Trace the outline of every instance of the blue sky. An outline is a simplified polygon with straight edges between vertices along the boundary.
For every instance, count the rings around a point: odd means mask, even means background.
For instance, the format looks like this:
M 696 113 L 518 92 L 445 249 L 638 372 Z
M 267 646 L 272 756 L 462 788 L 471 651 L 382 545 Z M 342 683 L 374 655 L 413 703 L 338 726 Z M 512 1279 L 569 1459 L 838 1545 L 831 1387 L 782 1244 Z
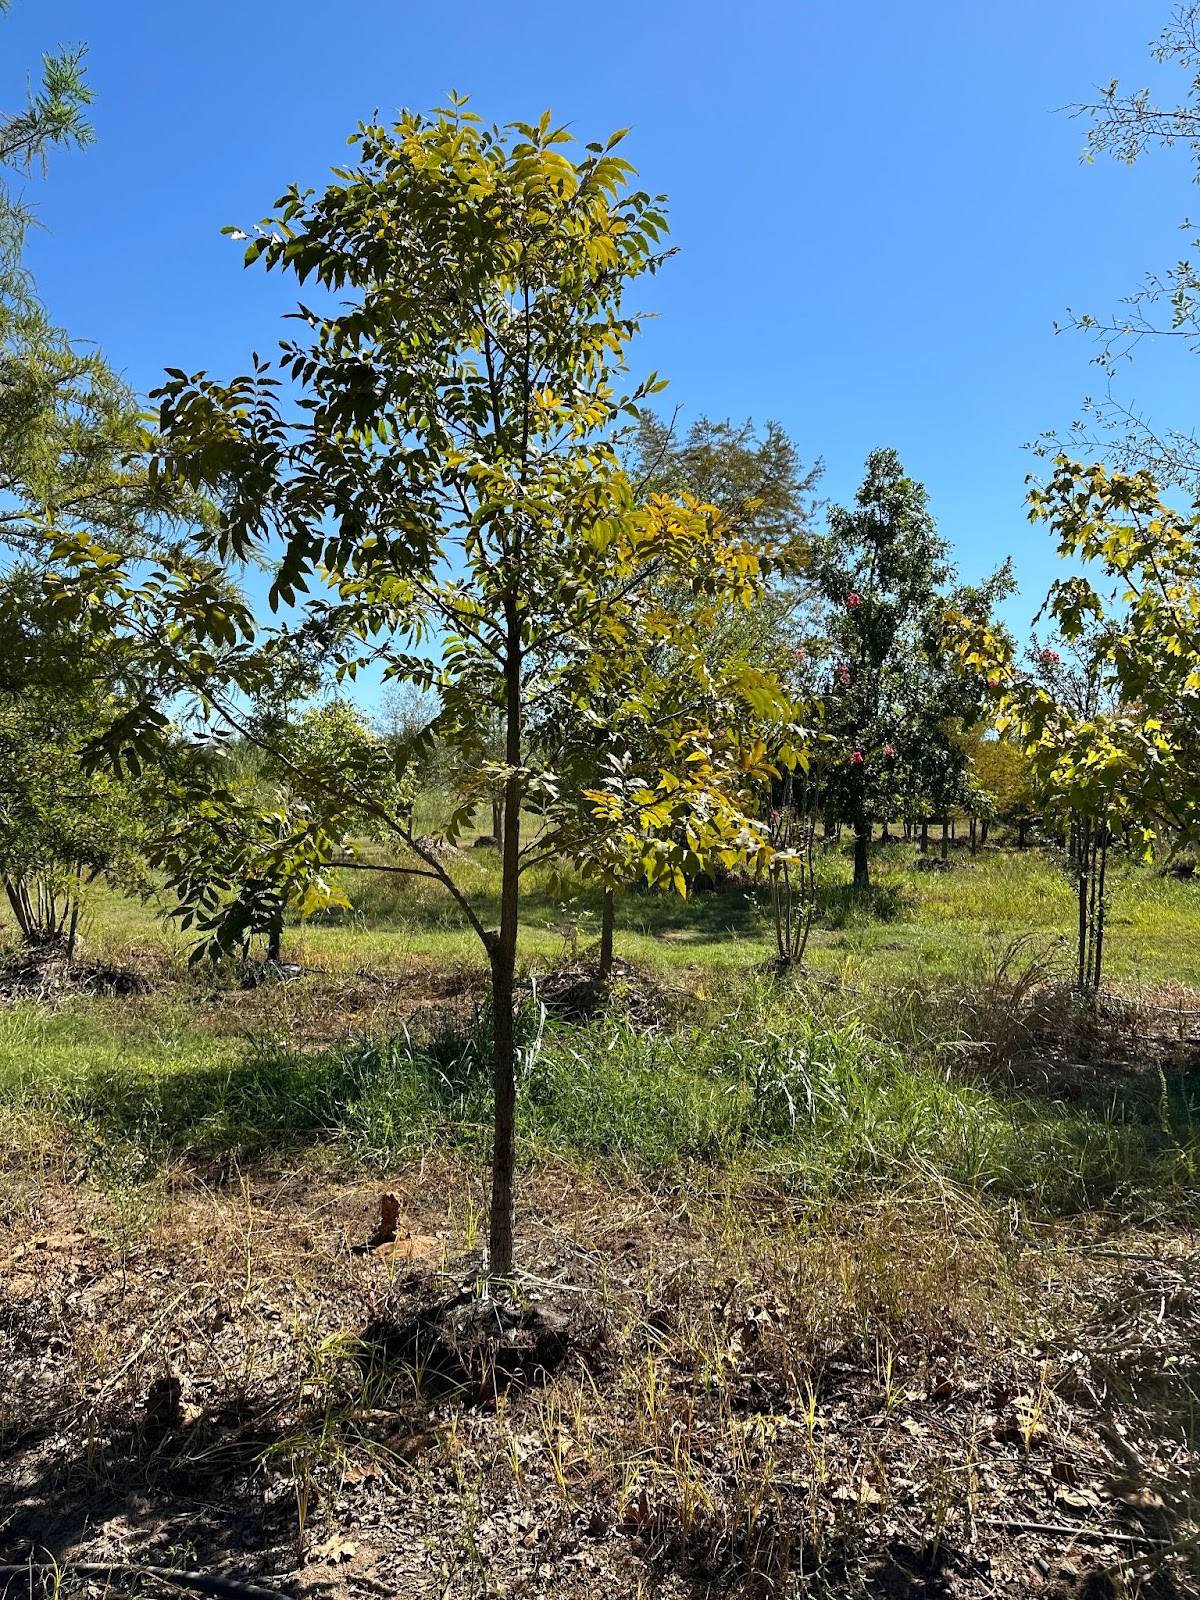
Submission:
M 778 418 L 807 458 L 825 458 L 827 494 L 848 499 L 870 448 L 891 444 L 929 489 L 933 510 L 969 578 L 1012 553 L 1022 587 L 1009 619 L 1023 631 L 1057 564 L 1045 534 L 1024 522 L 1025 441 L 1068 424 L 1102 381 L 1085 338 L 1052 332 L 1067 307 L 1108 311 L 1144 272 L 1182 254 L 1178 225 L 1194 200 L 1184 155 L 1152 156 L 1134 168 L 1079 162 L 1084 128 L 1060 110 L 1116 75 L 1137 86 L 1156 77 L 1145 44 L 1166 24 L 1168 5 L 1134 0 L 910 0 L 683 3 L 677 0 L 452 5 L 370 0 L 335 8 L 309 0 L 105 0 L 17 0 L 0 27 L 0 105 L 13 107 L 40 49 L 87 40 L 98 144 L 58 158 L 35 196 L 46 228 L 31 247 L 40 289 L 59 322 L 99 344 L 140 390 L 153 386 L 165 364 L 229 375 L 277 340 L 285 285 L 241 267 L 241 249 L 219 230 L 259 220 L 290 181 L 320 185 L 358 119 L 401 106 L 430 107 L 455 87 L 491 120 L 535 119 L 547 105 L 585 141 L 629 125 L 626 152 L 651 190 L 668 192 L 676 257 L 644 295 L 652 321 L 640 357 L 668 377 L 682 416 Z M 1188 422 L 1189 357 L 1143 350 L 1120 389 L 1162 422 Z

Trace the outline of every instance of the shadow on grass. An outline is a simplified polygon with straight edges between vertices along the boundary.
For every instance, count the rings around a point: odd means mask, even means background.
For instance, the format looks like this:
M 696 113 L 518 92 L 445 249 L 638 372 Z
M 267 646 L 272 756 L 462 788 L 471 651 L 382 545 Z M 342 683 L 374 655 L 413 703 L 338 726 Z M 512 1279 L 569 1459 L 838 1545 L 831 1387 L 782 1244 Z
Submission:
M 717 942 L 754 936 L 768 930 L 769 894 L 762 885 L 733 883 L 716 888 L 696 886 L 686 899 L 634 885 L 623 891 L 618 899 L 617 928 L 653 936 L 689 935 L 698 940 Z M 398 891 L 357 895 L 352 911 L 329 910 L 309 918 L 311 926 L 356 927 L 372 931 L 390 931 L 402 926 L 423 933 L 461 931 L 462 915 L 450 897 L 410 897 Z M 549 882 L 524 888 L 521 899 L 522 920 L 526 927 L 567 933 L 574 928 L 581 939 L 598 936 L 603 896 L 597 887 Z M 472 904 L 485 926 L 495 926 L 499 917 L 499 894 L 488 888 L 472 896 Z
M 713 944 L 771 936 L 771 891 L 765 883 L 734 879 L 714 887 L 707 879 L 693 885 L 686 899 L 636 884 L 625 888 L 618 897 L 617 929 L 650 937 Z M 367 893 L 356 893 L 352 911 L 329 910 L 312 917 L 309 925 L 383 931 L 405 928 L 420 933 L 461 931 L 462 915 L 449 897 L 412 895 L 390 883 L 373 883 Z M 602 901 L 600 890 L 568 878 L 560 882 L 550 877 L 522 890 L 522 919 L 526 926 L 586 940 L 598 936 Z M 866 891 L 819 878 L 814 926 L 836 932 L 854 924 L 895 921 L 909 909 L 913 899 L 905 884 L 875 883 Z M 499 895 L 489 885 L 473 896 L 473 904 L 484 925 L 494 926 L 499 916 Z
M 818 884 L 814 926 L 831 931 L 841 931 L 851 926 L 871 922 L 890 923 L 898 920 L 911 908 L 912 896 L 902 885 L 876 882 L 866 889 L 855 888 L 852 884 Z

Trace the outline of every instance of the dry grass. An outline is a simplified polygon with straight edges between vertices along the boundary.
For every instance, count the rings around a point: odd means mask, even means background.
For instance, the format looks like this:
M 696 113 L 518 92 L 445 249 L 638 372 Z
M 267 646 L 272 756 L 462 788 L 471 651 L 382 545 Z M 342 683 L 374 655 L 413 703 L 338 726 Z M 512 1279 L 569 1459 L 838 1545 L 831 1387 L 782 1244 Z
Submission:
M 0 1239 L 6 1294 L 0 1321 L 0 1425 L 3 1447 L 0 1547 L 8 1558 L 45 1546 L 61 1557 L 239 1567 L 291 1590 L 342 1594 L 985 1595 L 1068 1571 L 1073 1593 L 1103 1569 L 1145 1573 L 1145 1594 L 1189 1593 L 1183 1567 L 1151 1541 L 1192 1537 L 1197 1449 L 1173 1390 L 1153 1457 L 1138 1455 L 1154 1419 L 1135 1433 L 1102 1363 L 1153 1338 L 1159 1359 L 1176 1352 L 1182 1388 L 1192 1379 L 1198 1302 L 1186 1259 L 1142 1242 L 1151 1262 L 1097 1259 L 1067 1237 L 1019 1238 L 960 1194 L 930 1189 L 835 1209 L 757 1184 L 726 1190 L 615 1186 L 550 1163 L 523 1184 L 522 1295 L 550 1306 L 586 1302 L 594 1334 L 543 1384 L 458 1396 L 431 1389 L 411 1363 L 364 1359 L 363 1331 L 396 1304 L 470 1284 L 483 1196 L 474 1174 L 451 1160 L 426 1160 L 396 1180 L 407 1213 L 399 1250 L 359 1251 L 377 1219 L 379 1188 L 282 1170 L 237 1172 L 218 1188 L 181 1175 L 135 1228 L 86 1186 L 43 1183 L 10 1200 Z M 1158 1316 L 1147 1285 L 1171 1286 Z M 1061 1533 L 1022 1534 L 1017 1523 L 1059 1527 Z M 1138 1470 L 1112 1440 L 1130 1439 Z

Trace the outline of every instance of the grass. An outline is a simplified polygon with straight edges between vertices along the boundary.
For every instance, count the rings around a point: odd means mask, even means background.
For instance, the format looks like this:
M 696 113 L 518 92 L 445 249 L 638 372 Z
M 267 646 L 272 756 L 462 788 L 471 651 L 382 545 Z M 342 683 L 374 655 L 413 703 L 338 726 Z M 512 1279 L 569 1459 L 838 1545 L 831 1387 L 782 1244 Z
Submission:
M 1020 935 L 1035 934 L 1046 942 L 1071 939 L 1075 916 L 1072 886 L 1053 858 L 1038 851 L 985 850 L 973 862 L 961 845 L 952 852 L 952 872 L 916 873 L 912 847 L 876 845 L 871 895 L 854 894 L 850 886 L 850 860 L 845 849 L 821 852 L 818 863 L 818 905 L 809 955 L 816 971 L 895 984 L 917 975 L 967 981 L 982 960 Z M 445 893 L 432 883 L 358 873 L 344 875 L 354 910 L 318 916 L 288 930 L 291 957 L 335 980 L 361 968 L 390 972 L 412 965 L 485 967 L 482 950 Z M 749 884 L 695 892 L 687 899 L 632 889 L 620 896 L 617 923 L 618 953 L 670 981 L 709 980 L 726 969 L 764 962 L 772 952 L 769 910 L 761 887 Z M 1144 988 L 1177 985 L 1200 988 L 1200 880 L 1161 878 L 1151 869 L 1127 861 L 1114 867 L 1106 961 L 1112 982 Z M 521 960 L 544 971 L 594 944 L 599 935 L 599 894 L 570 871 L 545 867 L 530 876 L 523 888 Z M 92 950 L 114 960 L 182 965 L 185 945 L 155 909 L 96 889 L 84 917 L 84 935 Z M 486 923 L 498 914 L 499 864 L 495 850 L 466 848 L 457 867 Z M 0 943 L 13 932 L 0 906 Z
M 579 1028 L 546 1023 L 535 1001 L 526 1005 L 519 1099 L 522 1159 L 527 1168 L 552 1155 L 635 1175 L 640 1180 L 702 1171 L 761 1177 L 810 1196 L 879 1194 L 894 1188 L 950 1186 L 991 1205 L 1016 1205 L 1031 1221 L 1095 1211 L 1181 1219 L 1193 1215 L 1199 1155 L 1200 1074 L 1120 1076 L 1066 1095 L 998 1087 L 955 1069 L 963 1042 L 960 1012 L 924 990 L 876 998 L 850 1011 L 845 996 L 757 981 L 701 1003 L 699 1016 L 653 1034 L 617 1017 Z M 9 1125 L 50 1130 L 86 1162 L 99 1151 L 119 1151 L 121 1171 L 149 1176 L 179 1161 L 291 1159 L 381 1171 L 439 1144 L 486 1156 L 489 1118 L 489 1022 L 482 1005 L 423 1031 L 354 1037 L 317 1049 L 298 1047 L 281 1013 L 251 1039 L 203 1029 L 179 1002 L 143 1006 L 135 1020 L 122 1000 L 74 999 L 55 1013 L 22 1006 L 0 1011 L 0 1102 Z
M 519 1123 L 527 1168 L 550 1155 L 636 1174 L 759 1173 L 805 1194 L 843 1194 L 942 1184 L 1036 1220 L 1096 1211 L 1176 1218 L 1192 1214 L 1197 1162 L 1197 1079 L 1188 1073 L 1099 1075 L 1082 1085 L 980 1076 L 977 1059 L 1008 1041 L 1030 980 L 1067 967 L 1060 945 L 1074 909 L 1069 884 L 1052 860 L 1035 853 L 988 851 L 948 872 L 915 873 L 910 848 L 878 848 L 871 896 L 853 895 L 844 853 L 822 855 L 810 981 L 787 987 L 753 975 L 771 953 L 760 894 L 753 885 L 696 893 L 687 902 L 631 891 L 621 898 L 617 950 L 662 983 L 676 1018 L 654 1034 L 616 1016 L 585 1027 L 544 1026 L 521 1075 Z M 290 1156 L 323 1165 L 379 1171 L 435 1145 L 462 1148 L 483 1162 L 488 1122 L 487 1026 L 480 955 L 429 885 L 381 878 L 355 882 L 356 911 L 291 930 L 290 953 L 311 971 L 300 983 L 247 992 L 185 969 L 181 944 L 149 907 L 102 895 L 88 908 L 89 949 L 153 969 L 157 985 L 140 997 L 67 996 L 53 1008 L 26 1002 L 0 1007 L 0 1127 L 26 1153 L 42 1143 L 64 1163 L 100 1160 L 137 1182 L 184 1162 Z M 1200 887 L 1126 864 L 1114 877 L 1109 969 L 1124 991 L 1187 1007 L 1200 929 Z M 586 949 L 597 910 L 594 894 L 569 873 L 544 871 L 526 886 L 523 959 L 534 975 Z M 494 850 L 467 856 L 485 915 L 498 886 Z M 1052 1020 L 1064 1039 L 1083 1025 L 1067 1013 Z

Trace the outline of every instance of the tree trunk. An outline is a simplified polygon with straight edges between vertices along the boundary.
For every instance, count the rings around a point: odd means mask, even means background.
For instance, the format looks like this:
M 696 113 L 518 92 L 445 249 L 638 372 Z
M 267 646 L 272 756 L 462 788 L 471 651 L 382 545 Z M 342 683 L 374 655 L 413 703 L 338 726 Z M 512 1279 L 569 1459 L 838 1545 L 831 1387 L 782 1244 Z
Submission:
M 970 819 L 969 830 L 969 844 L 971 857 L 975 857 L 977 850 L 977 820 L 973 815 Z
M 869 863 L 870 822 L 860 820 L 855 826 L 854 849 L 854 867 L 853 884 L 856 889 L 866 889 L 870 887 Z
M 1025 817 L 1018 818 L 1018 849 L 1023 850 L 1027 847 L 1027 829 L 1028 823 Z
M 18 927 L 18 931 L 24 941 L 31 942 L 33 938 L 33 926 L 27 895 L 23 883 L 4 877 L 4 889 Z
M 1085 852 L 1082 848 L 1081 827 L 1076 828 L 1076 859 L 1078 914 L 1078 988 L 1081 993 L 1087 991 L 1089 972 L 1089 950 L 1088 893 L 1089 883 Z
M 943 861 L 948 860 L 948 848 L 949 842 L 948 821 L 944 816 L 942 820 L 940 856 Z
M 489 1276 L 504 1277 L 511 1273 L 513 1262 L 516 1097 L 514 1034 L 515 979 L 519 914 L 520 838 L 522 732 L 520 619 L 514 597 L 505 602 L 507 649 L 505 668 L 506 700 L 506 760 L 509 772 L 503 791 L 504 800 L 500 926 L 489 947 L 492 983 L 494 1129 L 489 1230 Z
M 503 941 L 498 938 L 491 957 L 492 994 L 494 1126 L 489 1232 L 489 1275 L 503 1277 L 511 1273 L 513 1261 L 515 1135 L 516 1096 L 514 1034 L 515 952 L 503 946 Z
M 1099 993 L 1102 981 L 1102 968 L 1106 912 L 1105 897 L 1107 852 L 1110 834 L 1105 823 L 1100 832 L 1099 847 L 1098 890 L 1096 904 L 1094 936 L 1094 978 L 1095 990 Z
M 987 843 L 990 824 L 989 819 L 985 818 L 981 820 L 980 831 L 980 842 L 981 846 Z
M 882 824 L 880 843 L 886 844 L 891 842 L 889 827 L 889 822 L 886 817 Z
M 919 847 L 921 855 L 927 855 L 929 847 L 928 822 L 928 818 L 922 816 L 920 827 L 920 840 Z
M 599 976 L 602 982 L 607 982 L 612 973 L 615 918 L 615 891 L 607 888 L 604 893 L 601 920 L 599 964 Z
M 271 964 L 279 964 L 282 958 L 283 919 L 282 912 L 272 918 L 268 931 L 267 962 Z

